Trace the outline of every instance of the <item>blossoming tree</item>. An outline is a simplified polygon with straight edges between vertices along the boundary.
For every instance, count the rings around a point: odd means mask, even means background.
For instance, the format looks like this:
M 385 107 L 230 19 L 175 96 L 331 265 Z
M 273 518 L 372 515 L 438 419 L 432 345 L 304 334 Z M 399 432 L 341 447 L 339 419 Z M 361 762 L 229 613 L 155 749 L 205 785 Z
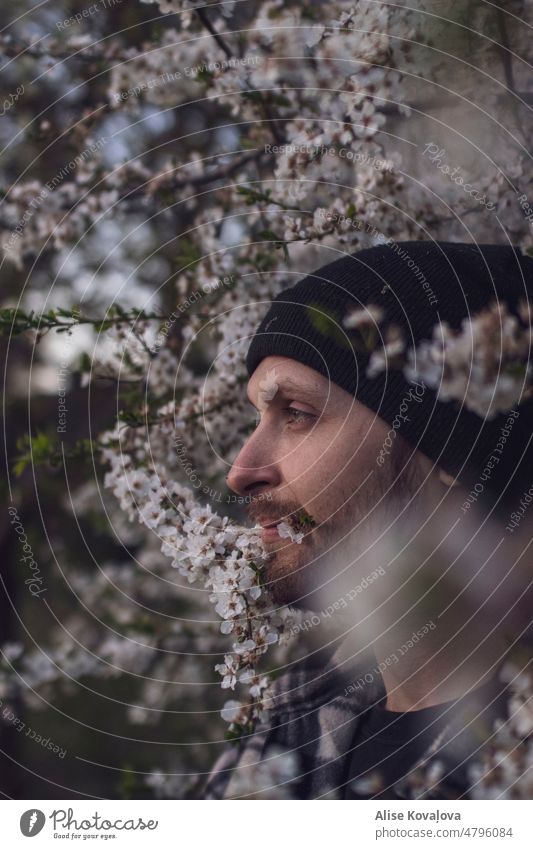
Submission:
M 55 364 L 67 343 L 75 354 L 88 402 L 102 381 L 117 411 L 95 434 L 89 415 L 86 439 L 71 440 L 67 425 L 53 421 L 19 441 L 16 474 L 39 462 L 68 470 L 82 458 L 90 481 L 63 496 L 72 518 L 105 510 L 106 532 L 137 553 L 126 571 L 111 560 L 95 563 L 93 575 L 69 569 L 68 588 L 85 607 L 33 648 L 12 641 L 5 645 L 1 696 L 45 708 L 50 694 L 75 689 L 85 677 L 137 676 L 143 685 L 128 710 L 131 721 L 155 723 L 183 697 L 175 682 L 195 681 L 195 654 L 217 655 L 212 666 L 232 698 L 219 707 L 232 737 L 251 730 L 267 708 L 271 673 L 288 661 L 300 614 L 273 606 L 260 575 L 265 554 L 257 530 L 245 523 L 243 507 L 223 484 L 227 467 L 254 422 L 245 399 L 244 353 L 256 325 L 279 288 L 329 258 L 377 243 L 430 238 L 505 241 L 533 250 L 528 197 L 527 140 L 531 130 L 527 70 L 528 29 L 521 19 L 531 2 L 516 3 L 507 13 L 478 2 L 405 5 L 376 2 L 227 2 L 211 5 L 175 0 L 121 4 L 117 0 L 88 15 L 81 9 L 65 21 L 53 4 L 24 14 L 0 35 L 7 81 L 23 88 L 3 105 L 8 125 L 3 142 L 11 173 L 3 175 L 1 242 L 10 295 L 0 317 L 3 333 L 10 341 L 23 334 L 34 341 L 36 359 Z M 157 792 L 180 796 L 187 788 L 156 773 L 150 780 Z M 436 354 L 428 343 L 419 361 L 429 382 Z M 389 337 L 385 354 L 404 356 L 403 340 Z M 467 330 L 449 345 L 455 353 L 470 342 Z M 473 407 L 483 405 L 483 370 Z M 515 325 L 509 331 L 518 346 L 526 344 Z M 379 370 L 384 351 L 376 351 L 372 366 Z M 297 538 L 302 528 L 286 526 L 283 532 Z M 510 368 L 505 401 L 514 394 Z M 172 615 L 181 597 L 186 614 Z M 486 316 L 474 327 L 482 336 Z M 443 388 L 454 396 L 454 379 Z

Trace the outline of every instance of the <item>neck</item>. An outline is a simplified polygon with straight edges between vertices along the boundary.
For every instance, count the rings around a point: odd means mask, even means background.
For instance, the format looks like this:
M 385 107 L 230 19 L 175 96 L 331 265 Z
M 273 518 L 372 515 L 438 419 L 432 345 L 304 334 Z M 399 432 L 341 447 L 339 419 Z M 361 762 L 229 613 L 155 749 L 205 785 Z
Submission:
M 446 623 L 439 620 L 432 628 L 425 625 L 407 629 L 396 629 L 373 645 L 387 694 L 385 709 L 393 711 L 410 711 L 432 706 L 459 698 L 489 681 L 496 673 L 505 651 L 504 640 L 498 635 L 484 639 L 478 629 L 465 628 L 459 633 L 446 627 Z

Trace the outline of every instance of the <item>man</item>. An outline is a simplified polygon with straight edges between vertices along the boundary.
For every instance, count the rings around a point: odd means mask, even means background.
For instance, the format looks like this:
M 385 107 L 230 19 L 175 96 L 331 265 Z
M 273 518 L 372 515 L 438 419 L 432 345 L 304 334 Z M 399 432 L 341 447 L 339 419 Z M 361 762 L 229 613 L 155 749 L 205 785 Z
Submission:
M 251 497 L 250 518 L 261 524 L 267 559 L 263 577 L 275 603 L 314 612 L 305 622 L 304 656 L 276 678 L 266 721 L 220 756 L 205 785 L 203 798 L 253 797 L 254 773 L 290 755 L 296 765 L 286 789 L 291 798 L 445 798 L 529 795 L 529 787 L 518 782 L 522 757 L 526 772 L 533 718 L 527 691 L 530 657 L 528 645 L 530 565 L 530 518 L 516 510 L 533 483 L 533 406 L 530 369 L 533 260 L 514 248 L 447 243 L 409 242 L 382 245 L 333 261 L 277 296 L 252 340 L 247 357 L 249 399 L 259 413 L 258 424 L 232 465 L 227 484 L 238 494 Z M 491 762 L 492 751 L 507 746 L 514 772 Z

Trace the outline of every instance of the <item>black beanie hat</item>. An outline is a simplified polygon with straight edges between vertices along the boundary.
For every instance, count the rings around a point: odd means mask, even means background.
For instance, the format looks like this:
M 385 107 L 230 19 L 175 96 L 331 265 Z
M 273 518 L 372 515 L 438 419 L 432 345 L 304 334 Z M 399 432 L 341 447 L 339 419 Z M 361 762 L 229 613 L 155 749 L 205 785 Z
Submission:
M 533 403 L 524 378 L 531 354 L 529 343 L 523 360 L 521 390 L 505 411 L 487 402 L 487 414 L 473 408 L 466 398 L 443 398 L 437 382 L 429 386 L 403 368 L 395 367 L 394 342 L 387 349 L 387 333 L 402 336 L 407 348 L 420 350 L 420 343 L 434 339 L 434 328 L 445 334 L 450 330 L 461 332 L 464 322 L 495 303 L 505 304 L 510 314 L 520 318 L 522 334 L 531 333 L 529 315 L 526 320 L 523 313 L 533 299 L 533 259 L 522 254 L 519 248 L 508 246 L 415 241 L 384 244 L 336 259 L 277 295 L 251 342 L 245 362 L 251 376 L 261 360 L 270 355 L 287 356 L 313 368 L 357 398 L 441 468 L 472 490 L 473 500 L 499 501 L 509 510 L 533 484 Z M 368 369 L 373 348 L 368 345 L 368 332 L 383 351 L 384 368 L 376 372 Z M 366 308 L 366 317 L 376 321 L 361 328 L 344 323 L 351 312 Z

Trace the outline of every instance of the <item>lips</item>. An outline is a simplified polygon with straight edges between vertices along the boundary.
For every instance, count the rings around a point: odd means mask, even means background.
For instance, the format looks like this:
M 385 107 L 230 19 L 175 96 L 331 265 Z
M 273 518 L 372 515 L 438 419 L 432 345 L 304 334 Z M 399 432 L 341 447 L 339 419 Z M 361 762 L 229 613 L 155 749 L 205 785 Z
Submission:
M 277 530 L 277 526 L 283 519 L 278 519 L 273 521 L 268 522 L 260 520 L 259 519 L 258 523 L 262 528 L 261 536 L 264 541 L 276 539 L 281 539 L 281 538 Z
M 261 537 L 264 541 L 268 540 L 277 539 L 281 539 L 276 526 L 280 523 L 273 523 L 262 527 Z

